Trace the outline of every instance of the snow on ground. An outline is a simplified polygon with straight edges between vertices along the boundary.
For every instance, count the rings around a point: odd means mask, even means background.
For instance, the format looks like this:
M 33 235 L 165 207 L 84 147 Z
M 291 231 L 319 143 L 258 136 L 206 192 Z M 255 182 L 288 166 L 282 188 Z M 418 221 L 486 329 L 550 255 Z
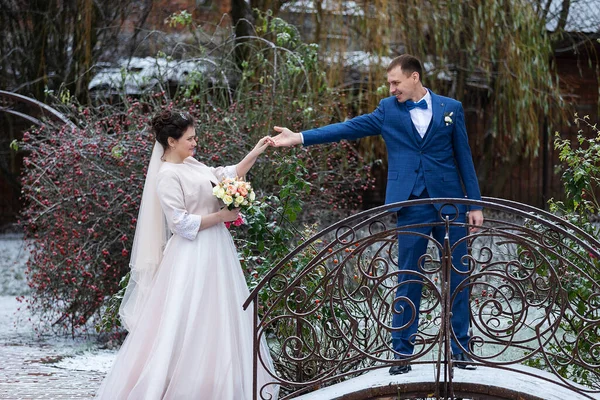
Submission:
M 61 336 L 51 333 L 38 334 L 34 329 L 36 325 L 36 318 L 29 313 L 24 304 L 17 301 L 16 297 L 23 295 L 27 296 L 28 290 L 25 273 L 28 254 L 21 234 L 9 233 L 11 234 L 0 234 L 0 346 L 11 346 L 11 349 L 21 349 L 25 352 L 32 348 L 39 349 L 46 349 L 53 354 L 51 361 L 45 360 L 45 363 L 64 370 L 108 372 L 117 351 L 101 349 L 95 334 L 73 339 L 69 336 Z
M 511 369 L 498 370 L 480 366 L 475 371 L 455 369 L 453 381 L 457 384 L 471 384 L 479 390 L 483 387 L 494 388 L 501 379 L 503 387 L 512 391 L 511 398 L 523 398 L 521 394 L 532 394 L 546 400 L 569 400 L 600 399 L 596 393 L 589 396 L 579 395 L 561 386 L 552 374 L 536 370 L 532 368 L 520 365 L 514 365 Z M 417 386 L 421 382 L 435 382 L 436 371 L 432 365 L 415 364 L 411 373 L 403 375 L 389 376 L 387 368 L 381 368 L 367 373 L 359 377 L 300 396 L 297 400 L 316 400 L 340 398 L 361 391 L 368 393 L 371 388 L 401 385 L 408 388 Z M 525 373 L 534 373 L 541 378 L 528 375 Z M 494 389 L 489 389 L 491 393 Z
M 0 234 L 0 295 L 19 295 L 27 293 L 28 289 L 25 277 L 26 263 L 28 259 L 27 249 L 23 240 L 22 234 L 12 233 Z
M 54 365 L 59 368 L 76 371 L 96 371 L 106 373 L 109 371 L 114 361 L 116 351 L 112 350 L 99 350 L 94 350 L 87 351 L 62 359 Z

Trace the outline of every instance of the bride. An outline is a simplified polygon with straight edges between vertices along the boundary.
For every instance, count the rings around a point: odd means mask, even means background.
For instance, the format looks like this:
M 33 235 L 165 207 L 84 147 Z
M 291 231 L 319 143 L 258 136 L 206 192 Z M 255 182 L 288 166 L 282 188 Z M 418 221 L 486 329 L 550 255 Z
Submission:
M 227 177 L 244 176 L 271 143 L 271 137 L 263 137 L 242 161 L 234 166 L 211 168 L 192 158 L 197 145 L 193 118 L 187 113 L 164 111 L 153 117 L 152 126 L 156 139 L 145 183 L 131 256 L 131 276 L 120 311 L 121 320 L 129 333 L 117 355 L 114 365 L 102 384 L 95 398 L 114 400 L 124 399 L 135 400 L 171 399 L 244 400 L 253 398 L 253 310 L 243 311 L 242 306 L 249 293 L 231 236 L 223 222 L 237 220 L 239 210 L 223 208 L 212 192 L 212 185 Z M 268 384 L 274 381 L 272 361 L 263 339 L 258 360 L 257 398 L 277 399 L 278 386 Z M 167 242 L 165 219 L 172 236 Z

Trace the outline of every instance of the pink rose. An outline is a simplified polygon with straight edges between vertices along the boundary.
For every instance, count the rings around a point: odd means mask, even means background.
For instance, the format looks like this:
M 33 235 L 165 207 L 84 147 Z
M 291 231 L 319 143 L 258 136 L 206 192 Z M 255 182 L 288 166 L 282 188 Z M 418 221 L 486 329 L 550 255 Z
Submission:
M 243 218 L 240 214 L 237 219 L 233 222 L 233 225 L 237 227 L 237 226 L 241 226 L 244 222 Z
M 226 189 L 226 193 L 231 196 L 235 194 L 236 192 L 236 187 L 233 185 L 228 185 Z
M 228 228 L 230 228 L 232 224 L 233 225 L 237 227 L 238 227 L 244 224 L 244 220 L 242 215 L 240 214 L 236 220 L 232 222 L 225 222 L 225 226 Z
M 240 195 L 245 197 L 248 193 L 248 191 L 245 186 L 240 186 L 237 190 Z

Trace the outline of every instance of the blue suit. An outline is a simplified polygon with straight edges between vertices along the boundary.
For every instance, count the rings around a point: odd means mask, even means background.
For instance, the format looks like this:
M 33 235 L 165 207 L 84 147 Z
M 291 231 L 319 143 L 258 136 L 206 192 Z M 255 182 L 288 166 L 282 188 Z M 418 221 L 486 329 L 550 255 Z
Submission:
M 430 91 L 432 103 L 432 119 L 424 139 L 419 135 L 411 119 L 409 111 L 404 103 L 399 103 L 394 96 L 383 99 L 375 111 L 344 122 L 302 132 L 305 146 L 343 140 L 352 140 L 380 134 L 386 143 L 388 156 L 388 174 L 386 194 L 386 204 L 422 197 L 439 198 L 465 198 L 480 200 L 481 196 L 466 132 L 463 109 L 461 103 L 453 99 L 437 95 Z M 413 235 L 399 235 L 399 269 L 408 273 L 399 274 L 397 296 L 407 297 L 419 310 L 422 285 L 418 283 L 402 283 L 408 280 L 421 280 L 413 271 L 419 272 L 418 260 L 426 251 L 427 239 Z M 397 358 L 408 357 L 413 351 L 413 337 L 418 327 L 418 315 L 412 316 L 411 307 L 405 307 L 399 301 L 393 317 L 393 326 L 402 329 L 392 332 L 392 339 Z M 468 348 L 469 306 L 468 292 L 464 290 L 456 296 L 453 306 L 452 324 L 461 347 L 452 341 L 453 354 L 457 354 Z M 428 223 L 441 222 L 438 211 L 441 204 L 402 208 L 398 213 L 398 227 L 416 223 Z M 464 242 L 453 250 L 453 264 L 461 272 L 468 268 L 460 263 L 461 258 L 468 251 Z M 443 229 L 430 227 L 417 230 L 422 234 L 431 235 L 443 244 Z M 450 240 L 452 246 L 466 235 L 466 228 L 451 227 Z M 481 209 L 481 207 L 458 205 L 458 222 L 465 222 L 465 211 Z M 451 280 L 452 291 L 467 275 L 453 272 Z

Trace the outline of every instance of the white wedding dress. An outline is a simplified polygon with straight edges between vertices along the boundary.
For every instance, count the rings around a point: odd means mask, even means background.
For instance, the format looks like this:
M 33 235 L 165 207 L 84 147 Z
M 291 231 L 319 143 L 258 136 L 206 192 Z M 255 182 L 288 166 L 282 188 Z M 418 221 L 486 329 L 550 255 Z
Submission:
M 119 351 L 112 369 L 102 384 L 96 398 L 110 400 L 128 399 L 133 400 L 175 399 L 180 400 L 250 400 L 253 394 L 253 307 L 245 311 L 241 307 L 249 293 L 231 235 L 223 223 L 198 231 L 202 216 L 219 210 L 219 201 L 213 196 L 211 182 L 216 183 L 225 176 L 236 177 L 235 167 L 210 168 L 190 157 L 182 164 L 162 163 L 157 178 L 158 197 L 169 227 L 173 234 L 164 251 L 163 257 L 139 316 Z M 263 339 L 258 364 L 258 399 L 277 399 L 278 386 L 268 385 L 260 391 L 264 384 L 275 381 L 267 370 L 273 370 L 271 359 Z

